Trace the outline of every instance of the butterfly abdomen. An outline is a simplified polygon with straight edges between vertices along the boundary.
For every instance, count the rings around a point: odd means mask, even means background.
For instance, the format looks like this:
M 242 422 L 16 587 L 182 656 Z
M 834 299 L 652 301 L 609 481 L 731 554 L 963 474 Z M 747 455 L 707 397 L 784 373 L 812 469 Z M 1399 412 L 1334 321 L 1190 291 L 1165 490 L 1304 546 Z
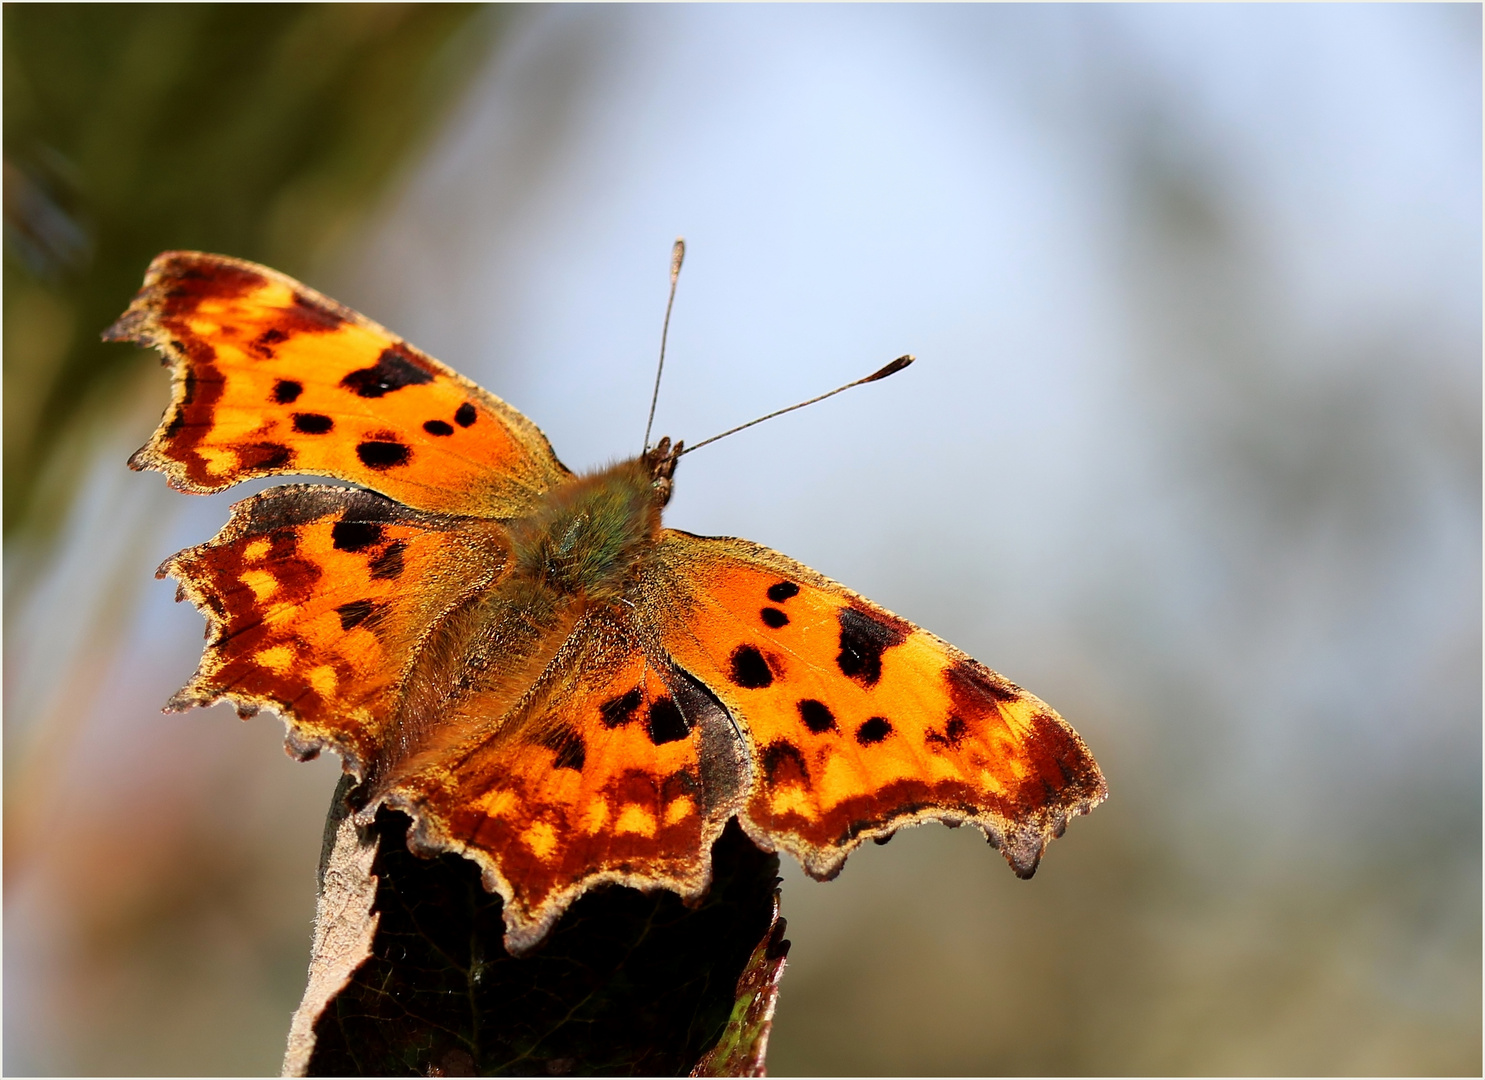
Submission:
M 652 545 L 660 524 L 660 501 L 648 466 L 639 458 L 575 479 L 546 495 L 533 514 L 511 524 L 514 572 L 559 594 L 579 596 L 598 602 L 616 602 L 646 550 Z

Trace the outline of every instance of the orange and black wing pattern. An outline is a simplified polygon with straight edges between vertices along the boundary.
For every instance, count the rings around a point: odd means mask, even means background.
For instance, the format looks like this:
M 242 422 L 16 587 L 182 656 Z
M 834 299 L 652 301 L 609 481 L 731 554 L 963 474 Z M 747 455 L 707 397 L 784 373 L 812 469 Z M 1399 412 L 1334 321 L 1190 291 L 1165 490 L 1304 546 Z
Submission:
M 708 686 L 747 732 L 752 758 L 752 785 L 739 816 L 754 842 L 791 852 L 815 878 L 832 878 L 856 844 L 928 819 L 979 826 L 1021 876 L 1031 876 L 1048 841 L 1061 833 L 1071 816 L 1089 811 L 1107 795 L 1101 773 L 1078 734 L 1047 705 L 943 641 L 785 556 L 745 540 L 700 537 L 666 529 L 645 584 L 643 614 L 655 622 L 662 646 L 676 664 Z
M 228 699 L 245 715 L 265 705 L 281 713 L 289 727 L 288 748 L 300 758 L 324 749 L 337 750 L 358 777 L 375 767 L 392 741 L 405 674 L 434 625 L 450 610 L 499 579 L 506 561 L 505 534 L 496 523 L 410 511 L 373 492 L 318 485 L 285 485 L 237 503 L 228 523 L 213 540 L 179 553 L 162 564 L 157 576 L 178 579 L 178 599 L 189 597 L 207 617 L 207 642 L 198 671 L 167 707 L 176 711 Z
M 413 850 L 461 852 L 482 866 L 486 887 L 505 898 L 506 946 L 517 953 L 537 944 L 571 902 L 596 884 L 617 883 L 644 890 L 667 888 L 686 898 L 698 898 L 710 886 L 710 848 L 736 810 L 743 769 L 728 717 L 700 687 L 653 656 L 623 608 L 593 607 L 578 620 L 514 707 L 500 688 L 455 697 L 440 708 L 440 736 L 400 768 L 383 800 L 414 818 L 409 837 Z
M 153 438 L 130 461 L 134 468 L 160 470 L 182 491 L 215 492 L 252 477 L 288 474 L 326 476 L 362 485 L 419 510 L 485 517 L 515 517 L 568 475 L 538 428 L 512 407 L 357 313 L 266 267 L 222 256 L 191 252 L 166 252 L 152 261 L 141 292 L 104 338 L 157 347 L 173 368 L 173 400 Z

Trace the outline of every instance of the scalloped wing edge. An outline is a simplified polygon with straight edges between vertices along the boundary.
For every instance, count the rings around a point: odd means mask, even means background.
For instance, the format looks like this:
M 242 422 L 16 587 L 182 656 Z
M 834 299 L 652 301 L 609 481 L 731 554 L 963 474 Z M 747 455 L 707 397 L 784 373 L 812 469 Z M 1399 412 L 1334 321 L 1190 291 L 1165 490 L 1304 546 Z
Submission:
M 941 823 L 951 828 L 972 825 L 986 837 L 987 842 L 1001 853 L 1019 878 L 1028 879 L 1034 875 L 1048 844 L 1063 835 L 1071 818 L 1088 814 L 1108 797 L 1106 786 L 1101 784 L 1096 792 L 1068 806 L 1038 816 L 1039 820 L 1016 826 L 1001 815 L 930 806 L 902 813 L 881 824 L 860 830 L 843 846 L 831 849 L 791 843 L 789 837 L 777 837 L 753 823 L 743 811 L 739 815 L 739 822 L 750 839 L 765 851 L 783 851 L 795 858 L 810 877 L 820 881 L 832 880 L 840 874 L 850 854 L 868 840 L 884 843 L 900 830 L 930 823 Z
M 286 726 L 285 747 L 287 755 L 301 762 L 312 760 L 322 751 L 334 752 L 344 760 L 344 771 L 359 783 L 365 780 L 369 767 L 353 744 L 330 733 L 316 731 L 313 723 L 299 716 L 292 705 L 267 696 L 230 689 L 219 689 L 210 685 L 217 668 L 212 651 L 226 628 L 226 620 L 212 607 L 206 591 L 179 567 L 182 561 L 238 539 L 253 526 L 253 513 L 266 498 L 290 497 L 288 493 L 367 494 L 366 489 L 312 483 L 274 486 L 235 502 L 230 507 L 228 520 L 210 540 L 181 550 L 166 558 L 155 571 L 156 580 L 175 579 L 177 603 L 187 598 L 205 620 L 204 636 L 206 645 L 194 674 L 170 698 L 161 711 L 169 713 L 185 712 L 194 707 L 207 707 L 224 701 L 233 705 L 241 719 L 249 719 L 265 707 L 276 713 Z M 410 655 L 416 655 L 422 642 L 436 627 L 440 618 L 435 617 Z M 411 517 L 433 517 L 425 512 L 409 511 Z
M 921 805 L 856 831 L 843 846 L 827 848 L 791 842 L 791 836 L 777 836 L 753 822 L 744 808 L 757 780 L 750 767 L 742 785 L 704 825 L 694 873 L 683 875 L 630 874 L 617 870 L 598 870 L 547 896 L 528 913 L 518 904 L 515 890 L 495 856 L 449 835 L 412 799 L 393 789 L 355 811 L 358 824 L 369 825 L 381 805 L 407 814 L 411 822 L 406 836 L 410 851 L 424 858 L 450 852 L 469 859 L 479 867 L 485 890 L 501 896 L 507 951 L 518 957 L 538 947 L 568 908 L 590 889 L 612 884 L 649 892 L 668 889 L 690 905 L 703 899 L 713 879 L 711 850 L 731 818 L 736 817 L 748 838 L 764 852 L 782 851 L 795 858 L 810 877 L 825 882 L 838 876 L 851 853 L 868 840 L 884 842 L 901 829 L 936 822 L 952 827 L 972 824 L 1000 851 L 1019 878 L 1032 877 L 1049 842 L 1061 836 L 1072 818 L 1088 813 L 1107 798 L 1107 784 L 1080 735 L 1053 710 L 1047 708 L 1088 758 L 1095 782 L 1091 791 L 1067 805 L 1049 807 L 1018 826 L 1002 815 L 948 806 Z M 245 720 L 265 707 L 278 714 L 286 726 L 285 747 L 289 756 L 304 762 L 327 750 L 342 757 L 344 771 L 360 784 L 368 772 L 356 749 L 335 736 L 303 730 L 307 726 L 289 705 L 255 695 L 207 689 L 208 658 L 205 654 L 195 676 L 168 701 L 165 711 L 176 712 L 229 700 Z M 253 501 L 251 497 L 233 505 L 230 519 L 212 540 L 174 554 L 157 569 L 156 578 L 172 576 L 176 560 L 219 542 L 247 519 L 238 509 Z M 789 557 L 744 540 L 740 542 L 773 555 L 791 572 L 821 582 L 890 615 L 888 610 Z M 178 597 L 187 596 L 206 618 L 208 642 L 222 629 L 223 623 L 188 579 L 178 578 Z M 930 632 L 922 631 L 955 655 L 972 658 Z M 728 724 L 747 724 L 716 701 Z M 673 659 L 669 665 L 684 671 Z
M 717 757 L 728 747 L 732 761 L 719 764 L 741 771 L 740 781 L 732 790 L 717 789 L 718 801 L 706 811 L 692 873 L 679 875 L 633 874 L 607 869 L 585 874 L 567 887 L 550 894 L 528 912 L 517 900 L 515 888 L 502 871 L 498 857 L 450 836 L 412 799 L 393 789 L 358 811 L 358 820 L 369 824 L 381 804 L 406 813 L 411 820 L 407 836 L 410 851 L 426 857 L 446 852 L 462 855 L 479 866 L 486 890 L 502 896 L 502 914 L 506 928 L 503 943 L 512 956 L 525 955 L 539 945 L 571 905 L 592 888 L 613 884 L 648 893 L 666 889 L 677 894 L 687 906 L 697 904 L 708 893 L 713 879 L 712 849 L 733 818 L 740 818 L 743 802 L 752 785 L 751 760 L 735 741 L 732 716 L 708 693 L 705 701 L 693 698 L 690 707 L 695 710 L 699 761 L 704 785 L 710 783 L 706 775 L 708 755 Z M 676 696 L 686 693 L 678 681 L 687 681 L 704 689 L 704 684 L 667 658 L 665 665 L 677 672 Z
M 144 283 L 124 313 L 100 335 L 102 341 L 132 343 L 159 351 L 162 364 L 171 367 L 172 398 L 150 439 L 127 460 L 132 471 L 160 471 L 173 489 L 192 494 L 214 494 L 244 481 L 228 480 L 214 486 L 197 485 L 185 475 L 185 466 L 162 452 L 167 430 L 182 412 L 187 392 L 188 354 L 165 332 L 160 322 L 160 283 L 172 263 L 189 259 L 204 259 L 257 275 L 283 286 L 312 306 L 322 307 L 341 319 L 386 337 L 487 405 L 537 457 L 544 454 L 559 480 L 573 473 L 558 459 L 547 437 L 534 422 L 502 399 L 361 313 L 270 267 L 229 256 L 189 250 L 171 250 L 157 255 L 147 268 Z M 262 471 L 258 476 L 297 475 L 301 472 L 291 466 Z
M 506 929 L 503 940 L 507 950 L 513 957 L 528 954 L 540 944 L 571 905 L 591 889 L 609 884 L 629 887 L 645 893 L 666 890 L 676 893 L 688 907 L 700 901 L 709 891 L 713 877 L 711 850 L 732 815 L 704 823 L 695 873 L 688 875 L 629 874 L 619 870 L 602 870 L 584 875 L 568 886 L 550 894 L 528 913 L 517 902 L 516 892 L 496 857 L 449 835 L 411 799 L 394 790 L 357 812 L 357 822 L 365 823 L 373 819 L 380 805 L 406 813 L 411 820 L 407 835 L 409 850 L 423 858 L 449 852 L 469 859 L 479 867 L 485 890 L 500 896 Z
M 751 559 L 816 587 L 836 592 L 922 633 L 952 658 L 974 664 L 1000 684 L 1042 706 L 1068 736 L 1087 761 L 1091 775 L 1083 793 L 1064 805 L 1047 807 L 1019 826 L 1000 814 L 947 805 L 922 805 L 856 831 L 842 846 L 832 849 L 791 842 L 792 837 L 775 835 L 753 822 L 741 808 L 737 818 L 749 838 L 765 852 L 783 851 L 797 860 L 808 876 L 821 881 L 833 880 L 841 872 L 849 855 L 869 839 L 885 843 L 898 829 L 939 822 L 954 829 L 966 824 L 975 826 L 1002 855 L 1019 878 L 1032 878 L 1049 842 L 1062 836 L 1072 818 L 1088 814 L 1108 798 L 1107 781 L 1082 737 L 1062 716 L 1044 702 L 943 639 L 807 565 L 765 545 L 744 538 L 728 536 L 705 536 L 667 527 L 662 534 L 740 545 Z M 754 740 L 745 716 L 735 716 L 735 721 L 748 731 L 750 743 Z
M 220 541 L 233 539 L 247 522 L 247 508 L 256 495 L 233 504 L 228 521 L 211 540 L 181 550 L 166 558 L 155 571 L 157 581 L 172 577 L 176 582 L 176 603 L 188 598 L 205 620 L 204 637 L 207 643 L 196 670 L 183 686 L 170 697 L 162 709 L 164 713 L 182 713 L 196 707 L 209 707 L 222 701 L 232 704 L 240 719 L 248 720 L 265 707 L 276 713 L 285 725 L 285 750 L 289 756 L 300 762 L 311 761 L 326 749 L 342 757 L 343 770 L 358 782 L 364 779 L 366 768 L 355 748 L 331 736 L 305 732 L 308 722 L 298 717 L 291 705 L 261 695 L 209 687 L 213 671 L 211 649 L 225 629 L 225 621 L 208 602 L 206 591 L 179 570 L 178 564 L 182 559 L 207 550 Z
M 731 819 L 740 815 L 741 799 L 750 786 L 746 779 L 703 824 L 702 840 L 692 875 L 642 875 L 606 870 L 589 874 L 545 898 L 528 915 L 517 901 L 516 892 L 494 856 L 451 836 L 414 800 L 394 788 L 353 811 L 357 825 L 370 826 L 380 806 L 404 812 L 411 820 L 407 835 L 409 850 L 423 858 L 449 853 L 467 858 L 479 867 L 485 890 L 501 896 L 506 931 L 503 943 L 512 955 L 524 955 L 538 946 L 569 907 L 590 889 L 612 883 L 646 892 L 669 889 L 689 905 L 698 902 L 708 893 L 713 877 L 711 849 Z M 213 688 L 210 647 L 226 625 L 191 578 L 176 573 L 178 561 L 233 538 L 246 527 L 255 495 L 234 503 L 228 520 L 212 539 L 169 556 L 156 571 L 157 580 L 172 576 L 177 582 L 177 601 L 188 598 L 206 620 L 207 649 L 191 679 L 169 699 L 163 711 L 176 713 L 229 701 L 245 721 L 265 708 L 277 714 L 285 726 L 285 749 L 288 756 L 303 763 L 328 750 L 342 757 L 343 771 L 359 785 L 365 781 L 370 770 L 354 746 L 329 734 L 315 731 L 289 704 L 259 695 Z M 324 485 L 292 485 L 342 491 L 358 490 Z M 749 765 L 744 755 L 738 762 L 745 770 Z M 730 715 L 722 709 L 723 722 L 730 724 Z

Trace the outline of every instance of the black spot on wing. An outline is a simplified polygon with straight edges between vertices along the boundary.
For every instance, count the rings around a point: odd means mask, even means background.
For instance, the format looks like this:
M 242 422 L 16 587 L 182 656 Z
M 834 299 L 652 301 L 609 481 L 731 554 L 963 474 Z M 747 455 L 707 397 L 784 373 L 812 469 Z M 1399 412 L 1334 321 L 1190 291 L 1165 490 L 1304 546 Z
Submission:
M 379 471 L 403 465 L 411 458 L 411 449 L 402 443 L 376 440 L 368 440 L 358 444 L 356 450 L 358 458 L 368 467 Z
M 658 745 L 686 738 L 690 732 L 690 724 L 671 697 L 660 697 L 649 706 L 647 730 L 653 744 Z
M 839 650 L 837 664 L 842 673 L 868 687 L 874 686 L 880 679 L 882 656 L 886 650 L 901 644 L 907 636 L 902 630 L 853 608 L 848 607 L 840 609 L 838 616 L 840 627 Z
M 943 677 L 953 700 L 964 711 L 976 714 L 993 709 L 1000 703 L 1007 703 L 1019 700 L 1024 693 L 1019 687 L 974 661 L 969 659 L 962 659 L 944 671 Z
M 293 418 L 293 427 L 296 432 L 307 434 L 324 434 L 330 432 L 334 426 L 333 420 L 329 416 L 315 413 L 294 413 Z
M 269 471 L 283 468 L 293 462 L 294 454 L 291 448 L 281 444 L 269 442 L 259 442 L 238 449 L 240 467 L 246 470 L 262 470 Z
M 578 733 L 569 728 L 559 728 L 542 739 L 542 744 L 555 752 L 554 768 L 569 769 L 580 772 L 585 765 L 586 755 L 585 742 Z
M 342 629 L 346 631 L 363 624 L 369 629 L 379 622 L 382 614 L 378 606 L 369 600 L 359 600 L 340 605 L 335 609 L 340 619 Z
M 603 703 L 599 708 L 603 723 L 610 729 L 623 725 L 633 719 L 636 711 L 642 700 L 641 688 L 635 687 L 624 694 Z
M 838 729 L 835 718 L 829 708 L 823 703 L 817 700 L 806 699 L 798 702 L 797 706 L 802 720 L 808 729 L 815 734 L 819 734 Z
M 395 579 L 405 571 L 403 555 L 406 544 L 401 541 L 394 541 L 368 565 L 372 579 Z
M 292 380 L 280 380 L 276 381 L 273 392 L 273 400 L 279 404 L 289 404 L 295 401 L 303 391 L 302 383 Z
M 783 611 L 772 607 L 766 607 L 761 610 L 760 615 L 763 622 L 769 627 L 775 629 L 781 628 L 789 623 L 789 618 Z
M 433 380 L 433 375 L 417 365 L 409 358 L 392 348 L 384 349 L 374 366 L 353 371 L 342 378 L 340 385 L 363 398 L 378 398 L 409 386 L 426 384 Z
M 425 432 L 437 436 L 448 436 L 452 434 L 454 430 L 452 426 L 444 421 L 435 419 L 426 421 L 422 425 Z
M 800 590 L 797 584 L 787 581 L 782 581 L 770 586 L 767 591 L 768 598 L 775 603 L 782 603 L 798 594 Z
M 459 426 L 467 428 L 473 425 L 477 418 L 477 412 L 472 403 L 466 402 L 457 409 L 454 417 L 455 421 Z
M 798 748 L 786 740 L 776 740 L 765 747 L 761 756 L 764 774 L 769 783 L 777 785 L 782 784 L 791 784 L 809 786 L 810 782 L 808 767 L 802 754 Z
M 731 678 L 735 685 L 745 688 L 765 688 L 773 683 L 773 675 L 765 659 L 757 649 L 749 645 L 738 646 L 731 656 Z
M 335 549 L 350 552 L 358 552 L 381 541 L 383 530 L 381 525 L 371 522 L 342 520 L 334 524 L 331 530 L 332 544 Z
M 891 724 L 884 718 L 879 716 L 870 718 L 859 727 L 855 737 L 861 745 L 872 745 L 882 742 L 893 730 Z
M 279 529 L 269 534 L 270 549 L 263 561 L 280 561 L 294 557 L 297 552 L 299 540 L 297 533 L 290 529 Z
M 253 340 L 247 347 L 250 351 L 262 359 L 273 359 L 275 355 L 272 347 L 277 344 L 288 339 L 288 334 L 276 327 L 270 327 Z
M 968 724 L 963 718 L 956 716 L 951 716 L 946 723 L 943 733 L 929 728 L 924 737 L 927 744 L 943 747 L 957 748 L 968 732 Z
M 574 735 L 571 741 L 565 743 L 558 752 L 554 762 L 554 767 L 560 769 L 569 769 L 581 772 L 585 764 L 585 745 L 581 737 Z

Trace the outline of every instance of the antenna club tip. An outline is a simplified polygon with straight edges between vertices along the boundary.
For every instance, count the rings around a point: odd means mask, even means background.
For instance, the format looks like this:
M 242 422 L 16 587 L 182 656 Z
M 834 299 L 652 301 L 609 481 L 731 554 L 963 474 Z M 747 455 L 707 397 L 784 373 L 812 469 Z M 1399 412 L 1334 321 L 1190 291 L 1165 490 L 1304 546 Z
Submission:
M 671 274 L 672 282 L 678 275 L 684 259 L 685 251 L 685 242 L 683 237 L 677 237 L 673 246 L 671 266 Z
M 880 380 L 902 370 L 915 362 L 916 357 L 911 354 L 904 354 L 862 380 L 863 383 Z

